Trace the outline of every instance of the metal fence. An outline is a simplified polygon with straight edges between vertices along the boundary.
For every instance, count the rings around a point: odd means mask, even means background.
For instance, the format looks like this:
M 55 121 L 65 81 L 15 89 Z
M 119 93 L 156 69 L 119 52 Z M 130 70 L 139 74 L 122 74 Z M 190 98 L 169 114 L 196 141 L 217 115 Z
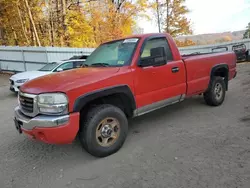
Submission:
M 76 55 L 90 55 L 94 49 L 92 48 L 70 48 L 48 47 L 18 47 L 4 46 L 0 46 L 0 70 L 15 71 L 19 72 L 20 71 L 25 71 L 36 70 L 40 68 L 46 64 L 46 63 L 61 60 L 68 59 L 73 56 Z
M 90 55 L 94 49 L 92 48 L 70 48 L 48 47 L 20 47 L 0 46 L 0 70 L 15 71 L 19 72 L 25 71 L 36 70 L 42 67 L 46 63 L 60 60 L 67 59 L 75 55 Z M 232 51 L 232 46 L 236 44 L 243 43 L 247 46 L 247 49 L 250 49 L 250 39 L 245 39 L 247 40 L 242 40 L 223 43 L 211 45 L 206 45 L 194 46 L 179 48 L 181 54 L 188 54 L 198 52 L 211 52 L 213 48 L 224 46 L 228 47 L 229 51 Z

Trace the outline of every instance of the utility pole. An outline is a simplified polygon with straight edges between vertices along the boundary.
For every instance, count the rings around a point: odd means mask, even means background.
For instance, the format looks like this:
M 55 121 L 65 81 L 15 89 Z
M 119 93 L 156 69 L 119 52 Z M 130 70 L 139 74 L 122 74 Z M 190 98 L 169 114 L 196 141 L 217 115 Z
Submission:
M 160 19 L 159 10 L 159 2 L 160 1 L 156 0 L 157 8 L 157 15 L 158 29 L 159 33 L 161 33 Z

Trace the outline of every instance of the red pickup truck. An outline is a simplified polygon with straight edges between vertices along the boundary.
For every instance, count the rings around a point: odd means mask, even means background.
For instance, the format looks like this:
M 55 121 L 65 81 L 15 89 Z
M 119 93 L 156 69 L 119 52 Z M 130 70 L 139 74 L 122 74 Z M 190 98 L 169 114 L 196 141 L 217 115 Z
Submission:
M 71 143 L 78 135 L 83 147 L 91 154 L 98 157 L 103 157 L 114 153 L 120 149 L 126 138 L 128 130 L 128 118 L 139 116 L 174 103 L 181 102 L 187 97 L 194 95 L 203 94 L 205 100 L 208 105 L 217 106 L 223 103 L 228 86 L 228 81 L 236 76 L 236 57 L 233 52 L 198 54 L 181 56 L 172 37 L 168 34 L 146 34 L 142 35 L 136 35 L 102 44 L 87 58 L 83 67 L 78 69 L 48 75 L 27 82 L 21 88 L 18 96 L 19 106 L 15 108 L 15 126 L 20 133 L 24 132 L 32 138 L 51 144 L 62 144 Z

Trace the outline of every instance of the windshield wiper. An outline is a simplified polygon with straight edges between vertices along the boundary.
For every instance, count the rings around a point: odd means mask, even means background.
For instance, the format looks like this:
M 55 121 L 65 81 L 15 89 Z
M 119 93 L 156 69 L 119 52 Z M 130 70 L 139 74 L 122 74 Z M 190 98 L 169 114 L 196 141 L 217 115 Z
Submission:
M 111 66 L 107 63 L 94 63 L 90 65 L 93 66 L 97 66 L 107 67 Z

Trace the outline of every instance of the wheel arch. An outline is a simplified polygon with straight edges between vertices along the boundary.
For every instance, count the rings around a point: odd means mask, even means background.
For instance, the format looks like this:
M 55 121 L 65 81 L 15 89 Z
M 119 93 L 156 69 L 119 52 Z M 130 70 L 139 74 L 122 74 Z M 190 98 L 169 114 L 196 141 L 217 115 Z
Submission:
M 98 90 L 93 91 L 80 96 L 75 100 L 73 107 L 73 112 L 80 112 L 85 108 L 92 104 L 111 104 L 121 108 L 128 117 L 133 116 L 133 112 L 136 108 L 136 104 L 133 93 L 132 92 L 128 85 L 116 85 L 118 86 L 109 87 Z
M 211 86 L 213 77 L 220 76 L 220 77 L 224 77 L 224 79 L 226 86 L 226 90 L 228 90 L 229 73 L 229 68 L 227 64 L 220 64 L 213 66 L 211 70 L 210 77 L 210 81 L 208 89 Z

